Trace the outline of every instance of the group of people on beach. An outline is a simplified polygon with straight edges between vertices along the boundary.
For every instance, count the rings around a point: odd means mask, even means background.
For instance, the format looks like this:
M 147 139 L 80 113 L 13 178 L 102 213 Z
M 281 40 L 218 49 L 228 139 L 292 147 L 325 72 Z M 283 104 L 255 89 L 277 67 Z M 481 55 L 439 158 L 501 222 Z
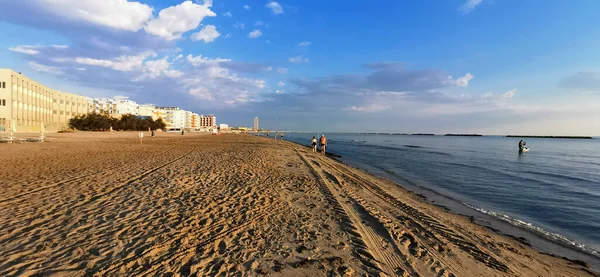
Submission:
M 284 138 L 284 134 L 285 133 L 281 132 L 282 133 L 276 132 L 273 137 L 275 139 L 277 139 L 278 135 L 282 141 Z M 270 135 L 269 131 L 268 133 L 267 131 L 265 134 L 266 137 L 269 137 Z
M 324 157 L 326 154 L 326 150 L 327 140 L 325 136 L 323 135 L 322 134 L 319 140 L 319 143 L 321 147 L 321 152 Z M 316 153 L 317 151 L 317 140 L 315 136 L 314 135 L 311 142 L 313 153 Z

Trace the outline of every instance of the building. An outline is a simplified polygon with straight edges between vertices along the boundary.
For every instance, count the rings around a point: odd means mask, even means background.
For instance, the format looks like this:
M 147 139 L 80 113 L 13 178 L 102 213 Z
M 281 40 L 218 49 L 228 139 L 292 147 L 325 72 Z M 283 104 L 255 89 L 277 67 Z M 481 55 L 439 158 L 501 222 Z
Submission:
M 229 128 L 228 124 L 219 124 L 219 129 L 224 130 L 230 129 Z
M 255 117 L 254 120 L 254 130 L 257 131 L 258 131 L 259 127 L 259 121 L 258 117 Z
M 135 115 L 139 115 L 139 105 L 134 101 L 130 100 L 126 98 L 93 98 L 89 107 L 90 112 L 100 113 L 104 113 L 109 115 L 115 118 L 120 118 L 124 115 L 129 114 Z M 152 116 L 149 114 L 145 114 L 142 116 Z
M 154 120 L 158 120 L 156 119 L 160 118 L 157 112 L 157 110 L 158 110 L 156 106 L 151 104 L 142 104 L 144 105 L 139 105 L 138 108 L 137 115 L 140 116 L 146 116 L 151 118 Z
M 199 130 L 201 127 L 200 123 L 201 123 L 200 115 L 196 114 L 198 113 L 193 113 L 192 118 L 192 129 L 197 130 Z
M 217 127 L 216 118 L 213 114 L 211 114 L 207 116 L 201 115 L 200 118 L 200 126 L 206 128 L 206 127 L 211 128 Z
M 118 117 L 117 110 L 117 104 L 115 100 L 114 99 L 106 98 L 93 98 L 95 99 L 90 99 L 89 104 L 89 111 L 94 113 L 103 114 L 107 114 L 111 116 L 116 118 Z
M 16 123 L 17 132 L 40 132 L 42 122 L 47 131 L 55 131 L 68 128 L 68 123 L 71 118 L 78 115 L 86 114 L 88 111 L 88 105 L 89 99 L 86 97 L 59 91 L 51 89 L 33 80 L 18 72 L 8 69 L 0 69 L 0 125 L 7 129 L 11 120 L 14 119 Z
M 166 125 L 167 131 L 180 131 L 185 129 L 187 120 L 186 111 L 181 109 L 177 107 L 158 107 L 158 109 L 162 110 L 164 114 L 163 120 Z
M 185 114 L 186 117 L 185 128 L 186 129 L 190 130 L 193 129 L 193 112 L 190 111 L 186 111 Z

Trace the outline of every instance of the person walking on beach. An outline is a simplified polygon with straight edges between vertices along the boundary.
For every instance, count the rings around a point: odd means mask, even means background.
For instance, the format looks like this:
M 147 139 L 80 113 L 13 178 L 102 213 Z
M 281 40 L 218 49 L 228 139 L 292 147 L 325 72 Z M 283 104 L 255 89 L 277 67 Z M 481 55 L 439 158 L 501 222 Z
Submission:
M 314 135 L 311 142 L 313 153 L 316 153 L 317 144 L 317 140 L 315 136 Z
M 276 140 L 278 136 L 278 132 L 275 133 L 273 138 Z
M 320 139 L 321 149 L 323 157 L 324 156 L 326 156 L 326 150 L 327 140 L 325 136 L 323 134 Z
M 284 133 L 282 133 L 284 132 L 280 133 L 280 139 L 283 140 L 284 138 Z

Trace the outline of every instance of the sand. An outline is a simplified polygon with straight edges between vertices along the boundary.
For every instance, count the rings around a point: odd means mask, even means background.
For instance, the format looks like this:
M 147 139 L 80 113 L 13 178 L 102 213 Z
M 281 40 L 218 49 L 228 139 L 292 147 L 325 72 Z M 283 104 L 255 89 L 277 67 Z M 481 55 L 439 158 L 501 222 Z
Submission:
M 143 144 L 138 144 L 137 133 L 82 133 L 50 135 L 52 143 L 0 144 L 2 166 L 0 198 L 0 276 L 258 276 L 262 275 L 293 276 L 588 276 L 593 274 L 580 264 L 542 254 L 516 240 L 496 234 L 470 222 L 468 218 L 448 213 L 441 208 L 429 204 L 395 184 L 310 152 L 308 148 L 291 143 L 244 135 L 157 134 L 154 138 L 146 137 Z

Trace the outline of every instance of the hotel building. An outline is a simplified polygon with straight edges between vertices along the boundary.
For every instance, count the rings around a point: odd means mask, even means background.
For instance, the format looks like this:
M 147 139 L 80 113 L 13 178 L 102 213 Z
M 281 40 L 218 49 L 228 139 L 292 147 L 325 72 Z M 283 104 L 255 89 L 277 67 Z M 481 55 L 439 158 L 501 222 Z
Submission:
M 5 130 L 8 130 L 11 119 L 15 119 L 17 132 L 39 132 L 42 122 L 48 131 L 56 131 L 67 128 L 69 120 L 75 116 L 88 113 L 88 100 L 90 98 L 51 89 L 33 80 L 18 72 L 8 69 L 0 69 L 0 126 L 3 126 Z

